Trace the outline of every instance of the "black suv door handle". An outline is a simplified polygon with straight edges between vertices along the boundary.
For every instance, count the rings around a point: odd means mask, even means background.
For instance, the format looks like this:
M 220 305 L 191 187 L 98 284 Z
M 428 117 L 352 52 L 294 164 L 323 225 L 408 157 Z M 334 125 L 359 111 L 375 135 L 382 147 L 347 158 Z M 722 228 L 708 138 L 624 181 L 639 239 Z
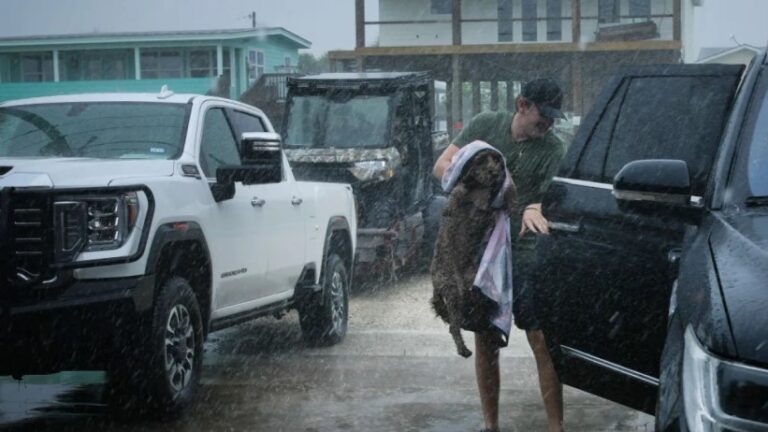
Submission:
M 553 221 L 549 221 L 548 223 L 550 230 L 561 231 L 571 233 L 579 233 L 581 228 L 580 224 L 574 224 L 562 222 Z

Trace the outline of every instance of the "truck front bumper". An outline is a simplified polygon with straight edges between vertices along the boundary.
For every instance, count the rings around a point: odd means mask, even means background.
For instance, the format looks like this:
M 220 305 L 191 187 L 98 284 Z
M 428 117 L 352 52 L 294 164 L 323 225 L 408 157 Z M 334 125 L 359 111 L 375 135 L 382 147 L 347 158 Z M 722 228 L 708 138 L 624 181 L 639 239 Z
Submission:
M 154 274 L 140 277 L 91 281 L 77 280 L 55 288 L 55 296 L 45 290 L 50 289 L 42 286 L 27 287 L 24 295 L 9 292 L 11 287 L 2 287 L 3 294 L 0 298 L 0 375 L 46 374 L 66 370 L 103 369 L 114 355 L 127 347 L 127 341 L 140 332 L 141 324 L 148 319 L 152 304 L 155 281 Z

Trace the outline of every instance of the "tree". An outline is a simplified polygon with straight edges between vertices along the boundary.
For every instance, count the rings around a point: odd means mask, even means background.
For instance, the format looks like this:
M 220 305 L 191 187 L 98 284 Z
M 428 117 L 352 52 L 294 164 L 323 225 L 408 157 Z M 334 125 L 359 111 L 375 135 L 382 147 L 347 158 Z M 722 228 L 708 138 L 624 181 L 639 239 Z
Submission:
M 299 55 L 298 68 L 300 73 L 305 74 L 317 74 L 331 71 L 327 53 L 322 54 L 319 58 L 310 53 L 302 53 Z

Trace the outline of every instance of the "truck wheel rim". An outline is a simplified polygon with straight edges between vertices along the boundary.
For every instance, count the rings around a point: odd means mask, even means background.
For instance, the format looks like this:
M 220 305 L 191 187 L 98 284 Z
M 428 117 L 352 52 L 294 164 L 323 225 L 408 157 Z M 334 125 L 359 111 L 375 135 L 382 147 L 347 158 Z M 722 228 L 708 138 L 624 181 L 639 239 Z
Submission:
M 188 309 L 182 305 L 177 305 L 171 309 L 166 326 L 165 347 L 165 361 L 166 373 L 170 384 L 174 392 L 178 393 L 188 386 L 191 380 L 193 373 L 193 368 L 195 357 L 195 342 L 193 325 Z
M 343 275 L 338 270 L 333 273 L 331 281 L 331 308 L 332 314 L 333 332 L 336 334 L 341 334 L 343 330 L 345 313 L 345 308 L 344 295 L 345 297 L 344 280 Z

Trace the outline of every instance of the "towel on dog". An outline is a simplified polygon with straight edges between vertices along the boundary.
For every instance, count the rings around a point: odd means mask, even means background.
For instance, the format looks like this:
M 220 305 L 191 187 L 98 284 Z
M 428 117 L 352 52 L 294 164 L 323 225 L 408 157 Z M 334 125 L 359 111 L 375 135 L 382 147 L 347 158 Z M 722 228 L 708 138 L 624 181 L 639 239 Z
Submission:
M 504 346 L 507 342 L 513 320 L 512 305 L 513 296 L 512 281 L 511 238 L 509 216 L 504 206 L 504 190 L 513 185 L 509 172 L 505 169 L 506 177 L 502 187 L 492 201 L 491 207 L 496 209 L 496 221 L 494 226 L 488 234 L 487 242 L 474 281 L 474 287 L 498 306 L 495 313 L 491 318 L 491 323 L 504 337 Z M 443 175 L 441 184 L 444 191 L 448 194 L 457 183 L 466 164 L 479 152 L 490 150 L 499 154 L 504 161 L 503 154 L 492 146 L 482 141 L 476 140 L 462 147 L 453 157 L 450 165 Z

